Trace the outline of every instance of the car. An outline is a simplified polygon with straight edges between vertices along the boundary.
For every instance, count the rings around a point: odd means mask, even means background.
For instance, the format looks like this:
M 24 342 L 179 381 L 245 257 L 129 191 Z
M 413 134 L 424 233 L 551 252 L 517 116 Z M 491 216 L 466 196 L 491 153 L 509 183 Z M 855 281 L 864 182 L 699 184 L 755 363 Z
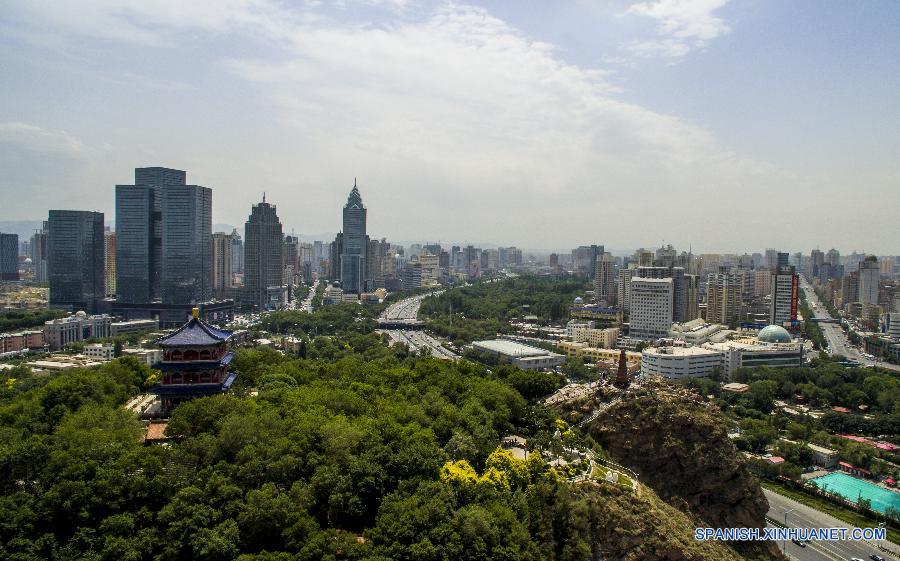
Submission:
M 806 543 L 804 541 L 797 539 L 792 539 L 791 541 L 798 546 L 802 548 L 804 548 L 806 547 Z
M 876 554 L 873 554 L 869 556 L 872 561 L 885 561 L 885 558 L 880 556 Z

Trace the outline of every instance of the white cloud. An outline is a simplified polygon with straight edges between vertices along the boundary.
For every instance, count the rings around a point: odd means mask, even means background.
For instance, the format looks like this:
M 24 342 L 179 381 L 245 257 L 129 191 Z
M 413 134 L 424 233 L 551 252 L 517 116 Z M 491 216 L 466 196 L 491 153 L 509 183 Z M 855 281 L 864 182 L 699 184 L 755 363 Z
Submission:
M 659 56 L 671 58 L 681 58 L 693 50 L 703 48 L 716 38 L 730 32 L 730 26 L 725 20 L 713 14 L 730 0 L 652 0 L 633 4 L 625 13 L 649 18 L 657 22 L 657 39 L 634 41 L 627 46 L 628 50 L 637 56 Z
M 20 122 L 0 123 L 0 142 L 8 143 L 37 152 L 53 153 L 79 159 L 87 158 L 94 151 L 81 141 L 64 131 L 47 130 L 38 126 Z
M 260 1 L 230 2 L 212 15 L 179 2 L 91 4 L 91 14 L 106 25 L 125 22 L 151 43 L 193 29 L 216 35 L 233 33 L 245 42 L 221 63 L 230 75 L 252 85 L 275 106 L 277 113 L 254 123 L 255 131 L 234 130 L 232 136 L 204 140 L 230 152 L 209 154 L 210 146 L 189 145 L 191 173 L 204 174 L 216 191 L 216 215 L 234 223 L 249 206 L 246 189 L 264 186 L 281 209 L 298 208 L 289 224 L 302 224 L 304 231 L 335 231 L 340 218 L 334 192 L 357 175 L 370 211 L 371 232 L 400 239 L 417 238 L 487 240 L 536 247 L 563 247 L 576 241 L 604 241 L 616 248 L 663 238 L 689 241 L 700 237 L 698 226 L 726 228 L 738 217 L 765 216 L 774 221 L 790 219 L 789 208 L 769 208 L 766 201 L 798 182 L 782 173 L 722 148 L 713 134 L 702 126 L 618 99 L 619 92 L 602 70 L 565 63 L 553 46 L 533 40 L 480 7 L 448 4 L 415 17 L 387 18 L 375 23 L 328 15 L 315 7 L 289 10 Z M 693 13 L 658 7 L 661 3 L 640 5 L 672 39 L 690 46 L 711 39 L 715 26 Z M 161 156 L 178 153 L 176 122 L 157 145 Z M 93 23 L 78 23 L 76 31 L 112 38 Z M 742 199 L 739 210 L 732 202 L 752 186 L 755 197 Z M 267 49 L 253 49 L 256 41 L 266 42 Z

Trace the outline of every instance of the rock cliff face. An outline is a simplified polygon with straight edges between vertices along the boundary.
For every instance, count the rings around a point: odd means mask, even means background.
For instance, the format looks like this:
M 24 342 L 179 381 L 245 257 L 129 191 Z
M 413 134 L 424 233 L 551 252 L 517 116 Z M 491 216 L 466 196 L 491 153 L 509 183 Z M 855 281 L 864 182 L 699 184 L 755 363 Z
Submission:
M 719 410 L 709 406 L 694 394 L 678 388 L 668 388 L 627 397 L 604 412 L 590 427 L 590 433 L 616 461 L 636 471 L 642 483 L 652 488 L 660 498 L 680 510 L 691 512 L 711 527 L 764 527 L 768 504 L 757 482 L 746 468 L 740 455 L 726 434 L 724 418 Z M 741 551 L 765 557 L 778 554 L 761 545 L 741 546 Z
M 760 488 L 746 468 L 737 451 L 726 435 L 724 419 L 718 411 L 709 408 L 702 402 L 687 397 L 646 395 L 620 401 L 598 418 L 591 427 L 591 434 L 615 458 L 638 473 L 642 482 L 652 487 L 661 498 L 677 506 L 681 503 L 709 523 L 732 527 L 763 527 L 768 505 Z

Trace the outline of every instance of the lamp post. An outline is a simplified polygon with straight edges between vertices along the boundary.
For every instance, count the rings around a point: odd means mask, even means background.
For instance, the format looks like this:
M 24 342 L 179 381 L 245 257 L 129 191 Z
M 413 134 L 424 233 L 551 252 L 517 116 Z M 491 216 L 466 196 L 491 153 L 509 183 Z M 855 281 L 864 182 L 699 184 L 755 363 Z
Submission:
M 787 517 L 789 513 L 794 511 L 797 507 L 784 511 L 784 527 L 787 528 Z M 786 536 L 784 541 L 783 539 L 783 553 L 786 553 L 786 540 L 787 542 Z

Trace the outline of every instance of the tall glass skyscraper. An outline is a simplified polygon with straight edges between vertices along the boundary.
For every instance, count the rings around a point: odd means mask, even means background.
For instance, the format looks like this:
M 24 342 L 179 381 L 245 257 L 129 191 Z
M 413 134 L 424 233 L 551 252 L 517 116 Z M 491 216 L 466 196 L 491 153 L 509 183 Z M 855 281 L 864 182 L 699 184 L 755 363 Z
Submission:
M 247 301 L 259 309 L 265 309 L 269 307 L 268 287 L 281 287 L 283 283 L 282 247 L 283 243 L 283 229 L 276 212 L 276 207 L 264 201 L 253 206 L 245 228 L 244 251 L 245 255 L 244 270 L 244 284 Z
M 83 310 L 89 313 L 96 313 L 99 301 L 105 297 L 104 214 L 98 212 L 67 210 L 49 210 L 48 227 L 48 273 L 50 289 L 50 306 L 74 311 Z
M 166 304 L 197 304 L 213 298 L 212 278 L 212 220 L 211 215 L 212 189 L 195 185 L 163 185 L 161 191 L 162 232 L 161 287 L 162 301 Z
M 134 303 L 147 303 L 161 299 L 163 217 L 162 212 L 162 187 L 168 185 L 186 185 L 186 175 L 184 171 L 161 167 L 135 168 L 135 185 L 116 185 L 116 255 L 117 259 L 116 276 L 117 294 L 119 302 Z
M 118 302 L 140 304 L 160 301 L 166 304 L 194 304 L 210 300 L 213 294 L 212 277 L 211 189 L 186 183 L 186 171 L 162 167 L 135 168 L 135 185 L 116 185 L 116 279 Z
M 17 234 L 0 233 L 0 279 L 5 280 L 19 280 L 18 267 L 19 243 Z
M 367 212 L 354 179 L 354 185 L 343 208 L 342 252 L 340 259 L 340 270 L 341 282 L 344 292 L 353 293 L 362 293 L 365 289 L 366 255 L 367 248 L 366 231 L 366 224 Z

